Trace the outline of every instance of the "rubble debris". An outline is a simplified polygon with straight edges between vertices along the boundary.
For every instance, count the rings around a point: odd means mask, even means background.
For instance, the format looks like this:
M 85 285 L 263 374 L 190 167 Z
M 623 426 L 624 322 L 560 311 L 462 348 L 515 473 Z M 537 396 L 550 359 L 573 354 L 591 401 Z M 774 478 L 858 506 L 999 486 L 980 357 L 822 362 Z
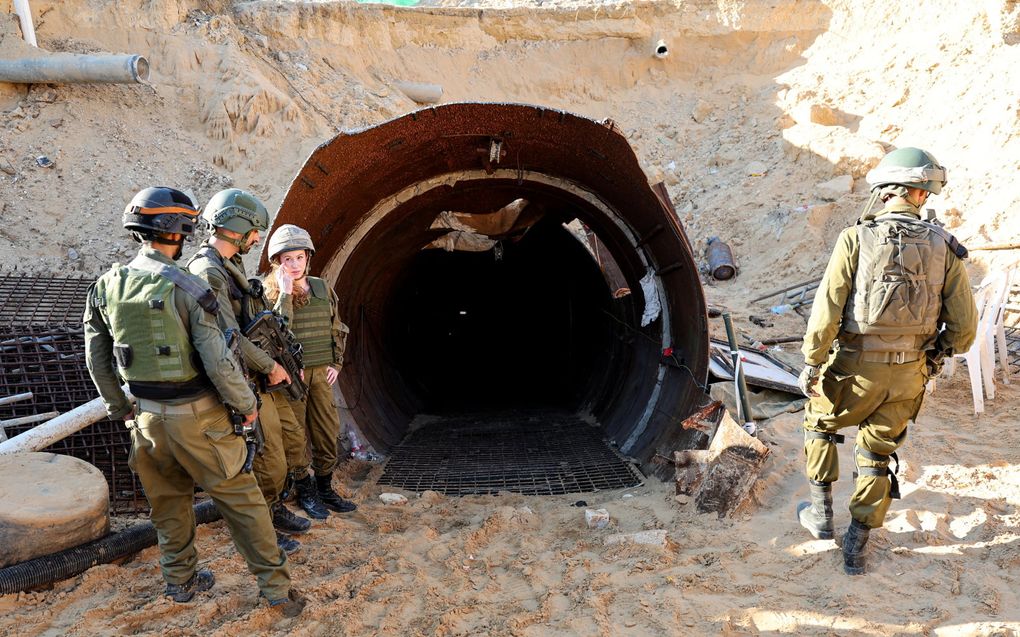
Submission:
M 815 194 L 826 201 L 834 201 L 846 194 L 852 192 L 854 185 L 854 180 L 852 175 L 841 175 L 827 181 L 820 183 L 815 186 Z
M 748 434 L 726 411 L 708 450 L 689 450 L 674 452 L 674 463 L 676 467 L 676 493 L 693 497 L 700 513 L 715 512 L 721 517 L 729 515 L 744 503 L 770 452 L 764 444 Z
M 608 536 L 604 539 L 604 545 L 609 546 L 623 544 L 645 545 L 666 547 L 667 531 L 662 529 L 655 530 L 648 530 L 631 533 L 625 533 L 615 534 Z
M 409 500 L 403 495 L 395 493 L 384 493 L 379 495 L 379 499 L 385 504 L 390 505 L 405 505 Z
M 605 509 L 586 509 L 585 514 L 586 525 L 590 529 L 604 529 L 610 524 L 610 513 Z

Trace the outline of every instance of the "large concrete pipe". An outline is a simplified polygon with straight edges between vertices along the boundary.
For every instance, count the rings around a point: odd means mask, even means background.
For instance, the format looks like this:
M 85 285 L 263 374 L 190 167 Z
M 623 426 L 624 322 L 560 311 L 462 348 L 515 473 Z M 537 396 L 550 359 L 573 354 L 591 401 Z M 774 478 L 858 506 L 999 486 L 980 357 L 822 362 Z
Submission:
M 351 329 L 339 391 L 353 420 L 376 449 L 385 452 L 402 440 L 415 414 L 515 408 L 551 404 L 591 416 L 623 453 L 648 463 L 655 454 L 695 445 L 698 433 L 682 429 L 680 422 L 705 401 L 708 355 L 706 305 L 691 248 L 663 186 L 650 187 L 627 140 L 611 121 L 599 122 L 560 111 L 528 105 L 466 103 L 427 108 L 365 130 L 341 134 L 315 149 L 290 186 L 274 224 L 294 223 L 309 230 L 317 247 L 311 269 L 332 284 L 340 299 L 343 318 Z M 480 251 L 450 252 L 425 248 L 450 229 L 436 229 L 440 213 L 457 212 L 473 217 L 510 209 L 524 199 L 531 224 L 519 232 L 488 236 Z M 614 277 L 564 226 L 578 219 L 612 256 Z
M 53 53 L 45 56 L 14 59 L 0 59 L 0 82 L 21 83 L 142 83 L 148 80 L 149 66 L 146 58 L 139 55 L 95 55 L 64 53 Z

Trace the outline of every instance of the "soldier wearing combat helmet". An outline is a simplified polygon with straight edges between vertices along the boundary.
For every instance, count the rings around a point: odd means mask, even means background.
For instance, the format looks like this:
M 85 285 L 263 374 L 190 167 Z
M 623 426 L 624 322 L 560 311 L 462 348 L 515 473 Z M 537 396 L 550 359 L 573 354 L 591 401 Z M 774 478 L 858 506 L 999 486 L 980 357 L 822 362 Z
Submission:
M 332 475 L 338 460 L 339 419 L 334 404 L 332 389 L 342 366 L 348 328 L 338 317 L 338 298 L 323 279 L 308 276 L 310 261 L 315 252 L 310 234 L 298 226 L 287 224 L 279 227 L 271 236 L 268 246 L 268 257 L 273 269 L 266 279 L 267 298 L 275 302 L 275 309 L 288 318 L 291 327 L 304 350 L 305 376 L 309 391 L 303 400 L 290 401 L 299 423 L 305 427 L 312 451 L 311 464 L 315 480 L 308 474 L 309 462 L 303 453 L 299 461 L 289 469 L 295 474 L 299 503 L 314 518 L 317 502 L 336 512 L 349 512 L 356 509 L 356 505 L 338 495 L 332 487 Z
M 257 417 L 256 400 L 226 346 L 224 335 L 216 322 L 217 301 L 206 284 L 174 265 L 184 239 L 193 233 L 198 212 L 186 194 L 172 188 L 156 187 L 140 191 L 126 207 L 122 223 L 143 246 L 127 266 L 115 265 L 91 286 L 83 319 L 88 369 L 111 417 L 125 418 L 132 437 L 131 469 L 138 474 L 151 507 L 151 519 L 158 532 L 162 574 L 167 583 L 166 595 L 183 604 L 215 584 L 210 569 L 197 569 L 193 504 L 196 482 L 213 499 L 226 522 L 236 546 L 270 604 L 289 616 L 298 615 L 304 604 L 291 589 L 286 557 L 276 544 L 270 516 L 252 474 L 242 472 L 246 454 L 245 441 L 237 436 L 224 404 L 228 404 L 250 423 Z M 136 402 L 132 404 L 120 385 L 125 379 Z
M 233 187 L 215 194 L 203 209 L 202 218 L 213 228 L 214 234 L 189 260 L 188 269 L 203 280 L 212 288 L 220 305 L 218 321 L 222 330 L 244 328 L 264 304 L 260 283 L 247 279 L 241 257 L 260 241 L 260 234 L 269 227 L 269 214 L 263 203 L 255 195 Z M 304 533 L 310 528 L 310 521 L 291 512 L 283 503 L 281 495 L 285 488 L 287 471 L 286 446 L 305 448 L 303 428 L 299 426 L 288 401 L 277 392 L 266 391 L 266 387 L 288 383 L 292 380 L 286 370 L 267 353 L 241 335 L 240 350 L 248 369 L 256 373 L 261 403 L 260 419 L 265 440 L 264 451 L 255 458 L 254 471 L 257 481 L 272 515 L 273 524 L 278 531 L 277 542 L 286 552 L 294 552 L 301 544 L 289 535 Z M 287 442 L 293 436 L 299 440 Z
M 806 365 L 800 377 L 800 387 L 809 398 L 804 426 L 806 470 L 812 500 L 797 507 L 800 523 L 817 539 L 833 539 L 832 484 L 839 476 L 836 444 L 844 441 L 839 429 L 858 427 L 854 448 L 856 480 L 849 507 L 852 519 L 842 544 L 845 571 L 852 575 L 864 573 L 864 550 L 871 529 L 881 527 L 892 499 L 900 497 L 892 463 L 906 436 L 908 422 L 915 418 L 922 404 L 926 380 L 940 368 L 943 357 L 967 350 L 975 338 L 977 317 L 968 277 L 963 264 L 967 250 L 939 225 L 922 220 L 921 208 L 930 196 L 940 194 L 948 175 L 931 154 L 916 148 L 903 148 L 890 152 L 867 176 L 873 196 L 857 224 L 841 232 L 813 304 L 803 347 Z M 884 206 L 874 214 L 871 209 L 879 200 Z

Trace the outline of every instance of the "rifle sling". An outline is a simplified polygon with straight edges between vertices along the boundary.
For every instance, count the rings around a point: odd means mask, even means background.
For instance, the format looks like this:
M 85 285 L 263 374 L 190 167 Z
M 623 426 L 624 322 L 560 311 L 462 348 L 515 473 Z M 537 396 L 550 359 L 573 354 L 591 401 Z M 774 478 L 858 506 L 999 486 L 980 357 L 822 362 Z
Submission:
M 129 263 L 129 267 L 156 274 L 172 282 L 176 287 L 195 299 L 205 311 L 215 315 L 219 309 L 219 305 L 214 293 L 211 289 L 202 285 L 192 276 L 177 267 L 162 263 L 144 254 L 140 254 Z

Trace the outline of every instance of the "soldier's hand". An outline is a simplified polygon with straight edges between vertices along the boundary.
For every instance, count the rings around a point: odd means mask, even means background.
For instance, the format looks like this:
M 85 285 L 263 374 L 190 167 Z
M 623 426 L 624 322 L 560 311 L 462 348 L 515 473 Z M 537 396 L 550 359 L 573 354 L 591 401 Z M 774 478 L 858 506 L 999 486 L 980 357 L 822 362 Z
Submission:
M 339 372 L 336 368 L 332 366 L 328 366 L 326 370 L 326 376 L 327 382 L 330 386 L 336 382 Z
M 820 365 L 806 365 L 802 371 L 798 379 L 798 385 L 805 396 L 811 397 L 815 397 L 819 396 L 818 392 L 813 388 L 820 376 Z
M 256 409 L 251 412 L 251 413 L 246 415 L 243 422 L 243 426 L 246 427 L 252 424 L 258 417 L 258 410 Z
M 268 382 L 270 385 L 274 385 L 290 383 L 291 379 L 286 370 L 278 363 L 276 363 L 272 371 L 268 375 Z
M 277 268 L 275 274 L 279 290 L 283 293 L 288 295 L 293 294 L 293 282 L 294 280 L 282 266 Z

